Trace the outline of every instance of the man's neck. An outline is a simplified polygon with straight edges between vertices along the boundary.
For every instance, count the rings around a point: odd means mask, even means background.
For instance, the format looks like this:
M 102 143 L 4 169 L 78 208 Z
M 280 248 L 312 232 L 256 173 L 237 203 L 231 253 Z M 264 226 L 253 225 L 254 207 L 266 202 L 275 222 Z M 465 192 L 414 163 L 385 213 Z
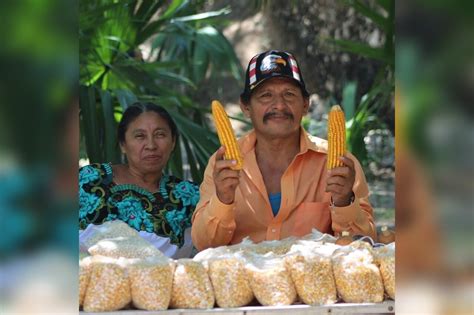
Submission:
M 300 134 L 299 132 L 285 138 L 273 138 L 257 137 L 257 141 L 255 149 L 256 153 L 257 160 L 259 164 L 263 162 L 271 162 L 270 164 L 277 166 L 285 167 L 286 168 L 300 151 Z

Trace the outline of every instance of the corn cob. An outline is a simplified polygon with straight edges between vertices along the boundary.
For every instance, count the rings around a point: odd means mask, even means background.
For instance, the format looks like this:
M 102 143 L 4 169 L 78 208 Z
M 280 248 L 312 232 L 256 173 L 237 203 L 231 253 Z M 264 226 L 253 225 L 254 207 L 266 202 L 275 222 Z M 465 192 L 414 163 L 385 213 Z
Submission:
M 343 166 L 343 163 L 337 157 L 343 156 L 346 150 L 345 148 L 346 144 L 345 118 L 344 113 L 339 105 L 333 105 L 329 113 L 328 124 L 328 148 L 327 169 L 331 169 L 336 167 Z
M 236 160 L 237 164 L 231 169 L 238 170 L 242 169 L 243 165 L 243 160 L 242 155 L 238 146 L 237 141 L 228 117 L 223 107 L 219 101 L 214 100 L 212 103 L 212 112 L 217 132 L 221 145 L 225 147 L 225 151 L 224 158 L 227 160 Z

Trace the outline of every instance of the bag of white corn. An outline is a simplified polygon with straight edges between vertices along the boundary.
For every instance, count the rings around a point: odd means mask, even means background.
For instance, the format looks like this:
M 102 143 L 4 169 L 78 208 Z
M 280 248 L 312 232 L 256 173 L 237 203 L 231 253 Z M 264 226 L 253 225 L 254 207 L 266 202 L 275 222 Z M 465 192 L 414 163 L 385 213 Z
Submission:
M 338 247 L 333 244 L 325 244 L 307 241 L 302 241 L 297 245 L 293 245 L 291 251 L 286 255 L 285 260 L 286 266 L 289 271 L 297 293 L 301 301 L 306 304 L 311 305 L 334 304 L 337 300 L 337 294 L 335 282 L 332 270 L 332 265 L 331 256 L 334 250 Z
M 100 225 L 96 225 L 92 224 L 88 225 L 86 229 L 80 232 L 79 238 L 80 248 L 88 248 L 94 245 L 101 240 L 104 239 L 120 237 L 137 236 L 139 235 L 137 231 L 129 226 L 128 224 L 120 220 L 116 220 L 112 221 L 107 221 Z
M 190 309 L 194 308 L 199 309 L 204 309 L 213 308 L 215 301 L 213 289 L 207 272 L 203 265 L 199 262 L 188 259 L 180 259 L 176 261 L 176 266 L 174 274 L 170 306 L 172 308 L 179 308 Z
M 130 281 L 132 301 L 134 306 L 140 309 L 151 311 L 160 310 L 166 310 L 170 302 L 174 270 L 175 266 L 173 261 L 166 257 L 150 257 L 142 259 L 133 259 L 128 262 L 126 268 Z
M 155 256 L 164 257 L 164 256 L 158 249 L 148 242 L 137 235 L 133 236 L 119 237 L 101 240 L 91 247 L 88 250 L 91 255 L 98 255 L 115 258 L 143 258 Z
M 333 266 L 333 270 L 337 291 L 339 295 L 345 302 L 352 303 L 375 303 L 383 301 L 384 291 L 381 275 L 379 269 L 374 263 L 373 252 L 370 244 L 363 242 L 356 241 L 335 251 L 332 257 Z
M 251 302 L 254 297 L 245 268 L 245 263 L 242 258 L 236 255 L 228 254 L 229 255 L 219 257 L 212 259 L 208 262 L 209 266 L 209 276 L 211 280 L 214 291 L 216 302 L 218 306 L 224 308 L 245 306 Z
M 296 299 L 296 292 L 290 274 L 286 268 L 284 260 L 280 257 L 276 257 L 275 255 L 268 255 L 262 256 L 255 254 L 247 254 L 246 257 L 247 261 L 245 267 L 249 277 L 250 285 L 257 300 L 264 306 L 287 305 L 291 305 Z
M 79 306 L 83 305 L 84 298 L 86 293 L 87 287 L 89 283 L 91 271 L 91 256 L 83 255 L 85 254 L 80 254 L 79 261 Z
M 393 242 L 388 245 L 382 246 L 374 249 L 375 262 L 379 268 L 380 272 L 382 276 L 385 291 L 390 298 L 394 300 L 395 298 L 395 243 Z
M 92 312 L 113 311 L 121 309 L 128 305 L 131 301 L 130 283 L 125 271 L 126 259 L 117 259 L 100 256 L 93 256 L 90 267 L 91 273 L 83 305 L 84 312 Z

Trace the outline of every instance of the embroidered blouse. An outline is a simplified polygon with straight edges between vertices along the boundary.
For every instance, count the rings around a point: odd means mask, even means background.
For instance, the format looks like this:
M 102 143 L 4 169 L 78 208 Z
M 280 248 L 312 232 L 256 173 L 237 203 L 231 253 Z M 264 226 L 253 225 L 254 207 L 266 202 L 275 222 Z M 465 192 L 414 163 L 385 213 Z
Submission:
M 172 244 L 182 248 L 184 242 L 185 230 L 191 227 L 191 219 L 196 205 L 199 200 L 199 187 L 190 181 L 185 181 L 173 176 L 163 175 L 160 180 L 158 192 L 152 193 L 134 184 L 114 184 L 111 164 L 106 163 L 102 164 L 97 163 L 82 167 L 79 171 L 79 228 L 84 229 L 90 224 L 101 224 L 106 221 L 119 219 L 127 223 L 138 231 L 143 231 L 154 233 L 159 236 L 169 238 Z

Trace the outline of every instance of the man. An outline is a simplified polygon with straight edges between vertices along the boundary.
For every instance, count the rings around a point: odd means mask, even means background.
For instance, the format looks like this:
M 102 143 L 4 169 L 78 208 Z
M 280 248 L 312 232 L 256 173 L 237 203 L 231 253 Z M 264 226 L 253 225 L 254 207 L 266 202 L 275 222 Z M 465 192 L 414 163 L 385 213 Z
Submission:
M 210 158 L 201 187 L 201 198 L 192 219 L 192 236 L 194 245 L 200 250 L 211 247 L 238 243 L 248 235 L 254 242 L 283 239 L 289 236 L 303 236 L 315 228 L 322 232 L 338 235 L 343 231 L 376 237 L 372 208 L 368 200 L 368 188 L 362 168 L 356 158 L 349 153 L 339 158 L 345 166 L 326 171 L 327 141 L 307 134 L 300 124 L 303 116 L 308 113 L 309 97 L 299 67 L 294 57 L 286 52 L 272 50 L 257 55 L 250 60 L 247 70 L 245 87 L 241 97 L 241 108 L 246 117 L 251 119 L 254 129 L 238 141 L 244 160 L 243 170 L 238 171 L 230 169 L 236 162 L 222 159 L 226 148 L 222 147 Z

